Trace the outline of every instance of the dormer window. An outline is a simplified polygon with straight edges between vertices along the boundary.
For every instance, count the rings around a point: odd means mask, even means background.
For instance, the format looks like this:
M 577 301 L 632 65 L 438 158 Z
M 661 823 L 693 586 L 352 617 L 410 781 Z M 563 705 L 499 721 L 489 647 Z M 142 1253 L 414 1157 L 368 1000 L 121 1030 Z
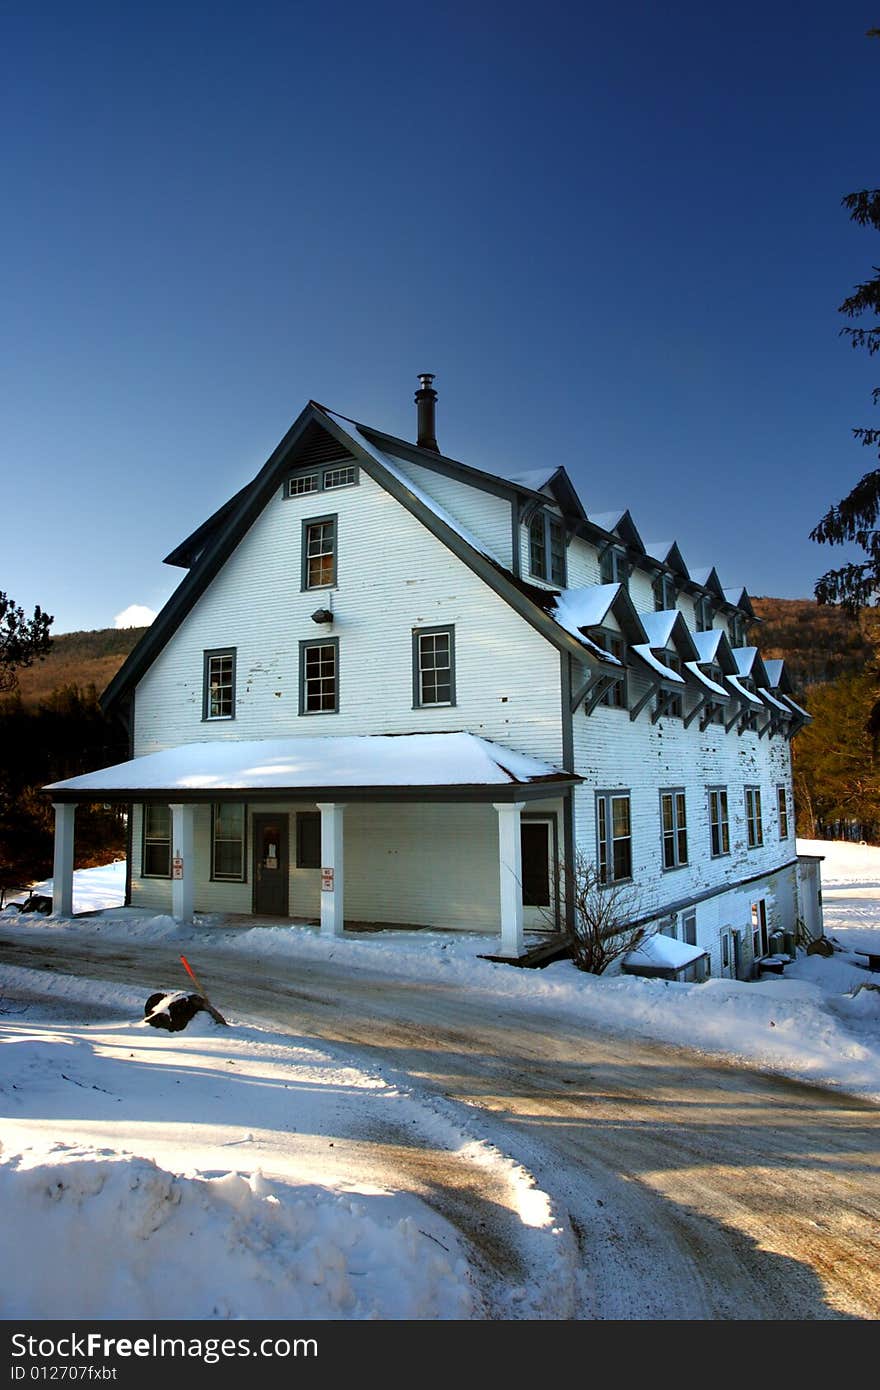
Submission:
M 624 709 L 628 708 L 626 670 L 626 643 L 621 633 L 608 629 L 598 628 L 590 630 L 590 639 L 618 661 L 624 669 L 621 678 L 608 688 L 601 697 L 599 703 L 607 707 Z
M 695 627 L 698 632 L 709 631 L 713 628 L 714 608 L 710 599 L 706 594 L 695 599 Z
M 566 584 L 565 528 L 562 520 L 542 508 L 533 517 L 529 526 L 529 563 L 532 576 L 564 588 Z
M 683 708 L 682 695 L 677 691 L 668 698 L 665 694 L 658 695 L 657 708 L 670 718 L 683 718 Z M 682 661 L 677 653 L 663 648 L 656 653 L 662 662 L 672 671 L 680 675 L 682 670 Z
M 662 573 L 657 575 L 653 583 L 654 605 L 656 611 L 670 611 L 675 608 L 677 592 L 675 583 L 671 575 Z
M 610 546 L 602 552 L 600 559 L 600 574 L 601 582 L 606 584 L 617 583 L 628 589 L 628 585 L 631 568 L 627 559 L 625 551 L 617 547 Z
M 731 615 L 728 620 L 728 629 L 731 645 L 735 647 L 739 647 L 745 645 L 745 625 L 744 620 L 741 614 L 737 612 Z

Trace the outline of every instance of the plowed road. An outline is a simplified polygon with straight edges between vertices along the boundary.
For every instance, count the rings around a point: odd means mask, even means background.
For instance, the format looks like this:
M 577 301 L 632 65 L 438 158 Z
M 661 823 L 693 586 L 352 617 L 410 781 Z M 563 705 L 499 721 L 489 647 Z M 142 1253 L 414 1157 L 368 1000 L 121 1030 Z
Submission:
M 418 984 L 345 968 L 334 961 L 293 962 L 273 957 L 265 963 L 207 945 L 198 948 L 198 971 L 225 1012 L 275 1029 L 346 1046 L 357 1062 L 395 1070 L 426 1090 L 481 1110 L 496 1144 L 533 1173 L 577 1238 L 579 1267 L 573 1290 L 559 1303 L 561 1316 L 632 1319 L 675 1318 L 803 1319 L 880 1316 L 880 1109 L 837 1094 L 707 1060 L 695 1053 L 592 1032 L 506 1002 L 501 1006 L 434 981 Z M 120 982 L 145 991 L 180 985 L 180 964 L 174 945 L 113 943 L 54 932 L 0 931 L 0 962 Z M 521 1278 L 514 1247 L 493 1197 L 456 1182 L 454 1164 L 436 1171 L 400 1144 L 401 1179 L 455 1222 L 497 1277 Z

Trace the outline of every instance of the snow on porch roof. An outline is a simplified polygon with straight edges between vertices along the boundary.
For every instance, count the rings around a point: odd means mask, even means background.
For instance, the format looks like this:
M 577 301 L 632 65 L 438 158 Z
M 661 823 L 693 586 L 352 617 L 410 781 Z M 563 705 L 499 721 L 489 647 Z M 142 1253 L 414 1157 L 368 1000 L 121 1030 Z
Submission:
M 580 777 L 467 732 L 453 733 L 284 738 L 199 742 L 155 752 L 106 768 L 51 784 L 43 789 L 67 800 L 91 800 L 127 792 L 179 794 L 182 798 L 206 799 L 205 793 L 292 791 L 326 792 L 367 788 L 387 789 L 504 788 L 573 783 Z

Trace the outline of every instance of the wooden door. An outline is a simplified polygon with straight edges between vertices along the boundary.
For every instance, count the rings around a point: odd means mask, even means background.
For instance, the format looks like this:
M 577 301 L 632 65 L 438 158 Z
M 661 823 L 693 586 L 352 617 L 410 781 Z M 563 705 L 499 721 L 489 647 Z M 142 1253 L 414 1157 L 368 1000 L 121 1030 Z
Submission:
M 289 915 L 288 878 L 288 817 L 286 813 L 274 814 L 260 813 L 253 816 L 253 908 L 254 914 L 285 917 Z

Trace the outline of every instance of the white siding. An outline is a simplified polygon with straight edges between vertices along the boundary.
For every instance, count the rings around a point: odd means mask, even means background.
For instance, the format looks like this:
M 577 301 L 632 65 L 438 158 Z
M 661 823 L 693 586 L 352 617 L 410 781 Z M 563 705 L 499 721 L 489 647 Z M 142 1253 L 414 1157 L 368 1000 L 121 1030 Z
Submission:
M 349 804 L 344 811 L 345 915 L 348 922 L 386 923 L 498 932 L 500 912 L 498 818 L 492 805 L 384 804 Z M 250 914 L 252 901 L 252 814 L 283 808 L 262 804 L 251 806 L 248 823 L 247 883 L 212 882 L 210 878 L 210 807 L 199 805 L 195 812 L 195 842 L 196 858 L 195 911 Z M 285 808 L 289 816 L 289 909 L 292 919 L 318 922 L 320 910 L 320 871 L 296 868 L 295 813 L 318 809 L 305 803 Z M 140 878 L 142 814 L 138 805 L 133 814 L 133 904 L 167 914 L 171 912 L 171 880 Z M 561 825 L 562 806 L 560 802 L 529 803 L 529 811 L 555 811 Z
M 511 501 L 452 477 L 395 456 L 393 461 L 399 470 L 404 473 L 477 539 L 481 540 L 501 564 L 508 568 L 512 566 L 512 535 L 513 519 Z
M 134 748 L 137 755 L 182 743 L 215 739 L 467 730 L 559 765 L 562 758 L 559 653 L 384 490 L 362 472 L 360 485 L 322 495 L 283 500 L 279 489 L 137 687 Z M 412 709 L 412 629 L 443 624 L 455 625 L 457 706 Z M 340 646 L 340 711 L 335 714 L 299 716 L 299 643 L 333 633 Z M 333 590 L 300 591 L 302 519 L 338 513 L 338 583 Z M 230 721 L 202 721 L 203 651 L 228 646 L 237 648 L 236 718 Z M 336 616 L 331 629 L 312 623 L 310 615 L 330 602 Z
M 726 734 L 720 725 L 711 725 L 701 734 L 698 718 L 685 730 L 681 720 L 664 718 L 651 725 L 652 700 L 634 722 L 627 711 L 598 706 L 588 718 L 581 708 L 574 716 L 575 768 L 586 780 L 575 792 L 576 842 L 592 862 L 596 855 L 595 793 L 599 790 L 625 790 L 631 794 L 634 914 L 663 913 L 666 906 L 756 875 L 767 874 L 795 857 L 794 822 L 789 793 L 789 838 L 780 841 L 775 787 L 791 784 L 789 743 L 779 735 L 759 739 L 756 733 Z M 680 868 L 663 871 L 659 796 L 664 788 L 685 788 L 689 863 Z M 739 891 L 736 901 L 710 899 L 697 905 L 698 931 L 714 930 L 719 925 L 749 928 L 749 905 L 765 892 L 759 881 Z M 730 855 L 711 858 L 708 794 L 709 786 L 726 786 L 729 795 Z M 747 848 L 744 786 L 761 787 L 763 848 Z M 777 902 L 774 894 L 767 888 L 769 925 L 793 925 L 793 877 L 785 878 L 784 901 Z M 630 673 L 629 700 L 634 704 L 646 688 L 641 678 Z

